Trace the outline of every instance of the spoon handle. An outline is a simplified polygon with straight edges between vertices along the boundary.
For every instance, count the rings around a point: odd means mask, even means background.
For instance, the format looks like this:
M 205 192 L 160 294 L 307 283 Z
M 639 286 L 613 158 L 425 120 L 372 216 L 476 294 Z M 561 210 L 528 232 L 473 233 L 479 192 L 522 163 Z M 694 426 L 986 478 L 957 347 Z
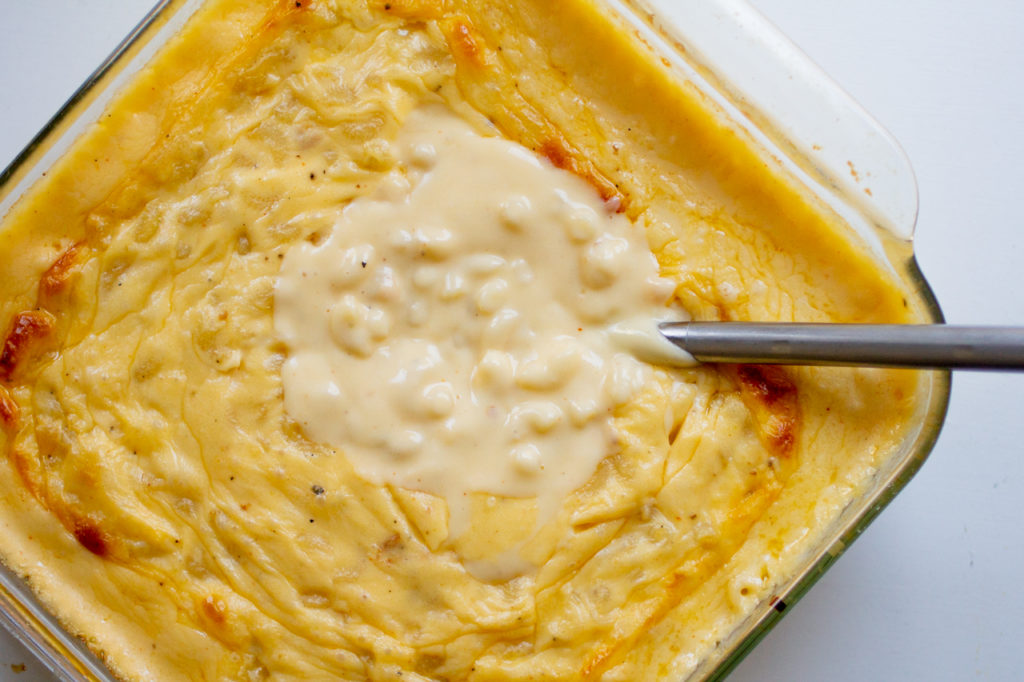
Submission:
M 978 327 L 970 326 L 770 323 L 722 322 L 683 322 L 658 325 L 663 335 L 701 362 L 820 365 L 1001 370 L 1024 370 L 1024 327 Z

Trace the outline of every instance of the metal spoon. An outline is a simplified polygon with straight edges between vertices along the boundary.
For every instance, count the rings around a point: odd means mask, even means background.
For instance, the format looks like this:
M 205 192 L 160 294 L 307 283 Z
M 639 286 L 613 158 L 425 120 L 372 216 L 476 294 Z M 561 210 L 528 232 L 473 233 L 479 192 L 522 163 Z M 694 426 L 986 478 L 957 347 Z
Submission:
M 684 322 L 659 324 L 659 329 L 666 338 L 701 362 L 818 365 L 999 370 L 1024 371 L 1024 327 L 979 327 L 936 325 L 806 324 L 799 323 Z

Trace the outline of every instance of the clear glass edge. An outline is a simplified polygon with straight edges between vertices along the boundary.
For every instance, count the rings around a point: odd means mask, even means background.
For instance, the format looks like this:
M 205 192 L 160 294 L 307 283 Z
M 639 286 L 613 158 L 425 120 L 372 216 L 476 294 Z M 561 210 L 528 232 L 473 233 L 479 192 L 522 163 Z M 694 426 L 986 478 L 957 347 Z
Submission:
M 83 642 L 63 629 L 57 620 L 33 595 L 27 583 L 5 567 L 0 566 L 0 624 L 33 654 L 42 665 L 62 682 L 105 682 L 112 679 L 104 665 L 87 647 Z
M 940 435 L 948 411 L 952 380 L 950 371 L 930 371 L 923 374 L 929 377 L 930 389 L 927 402 L 921 411 L 922 420 L 915 435 L 903 443 L 904 451 L 892 470 L 878 473 L 872 493 L 860 497 L 843 510 L 824 541 L 808 557 L 807 565 L 783 585 L 777 586 L 771 599 L 760 605 L 725 643 L 724 651 L 707 659 L 687 680 L 717 681 L 725 679 L 819 580 L 836 561 L 906 486 L 925 463 Z M 931 323 L 941 323 L 945 320 L 933 292 L 912 253 L 903 264 L 904 273 L 932 316 Z
M 93 98 L 104 93 L 114 97 L 119 74 L 134 68 L 141 68 L 148 59 L 139 52 L 156 37 L 160 30 L 186 8 L 189 0 L 155 0 L 154 5 L 18 154 L 0 173 L 0 220 L 21 195 L 38 180 L 39 175 L 67 150 L 83 131 L 75 125 L 92 123 L 95 119 L 82 121 L 93 108 Z M 33 654 L 44 667 L 62 682 L 118 682 L 112 672 L 88 647 L 82 639 L 68 632 L 54 615 L 36 597 L 29 583 L 0 562 L 0 625 Z M 100 102 L 97 108 L 101 110 L 106 102 Z
M 45 149 L 53 136 L 70 119 L 84 112 L 75 111 L 97 87 L 106 83 L 125 57 L 131 56 L 131 51 L 143 41 L 167 14 L 171 6 L 180 0 L 158 0 L 153 7 L 120 42 L 104 60 L 71 95 L 60 108 L 8 165 L 0 173 L 0 198 L 6 197 L 9 192 L 17 188 L 19 173 L 41 149 Z
M 669 46 L 682 53 L 701 77 L 730 100 L 737 110 L 816 183 L 837 194 L 878 227 L 907 240 L 912 237 L 918 210 L 917 182 L 909 159 L 897 139 L 747 0 L 615 0 L 631 9 Z
M 718 650 L 689 676 L 688 680 L 720 680 L 725 678 L 819 579 L 917 473 L 939 437 L 949 403 L 951 375 L 948 371 L 929 372 L 930 390 L 921 425 L 914 438 L 904 443 L 906 451 L 898 463 L 875 487 L 874 492 L 855 501 L 841 515 L 830 535 L 809 556 L 807 566 L 774 592 L 772 599 L 760 605 Z M 185 8 L 186 0 L 160 0 L 0 174 L 0 208 L 7 209 L 30 184 L 22 171 L 31 170 L 52 145 L 63 140 L 72 144 L 77 134 L 68 139 L 68 127 L 87 111 L 88 96 L 109 86 L 115 75 L 138 60 L 137 48 L 149 42 L 167 20 Z M 41 663 L 63 682 L 115 682 L 115 678 L 81 640 L 66 632 L 54 617 L 36 600 L 26 582 L 5 567 L 0 565 L 0 624 L 39 658 Z M 729 74 L 717 73 L 713 64 L 694 64 L 681 44 L 659 38 L 658 47 L 687 62 L 700 75 L 698 86 L 733 104 L 728 114 L 742 116 L 747 124 L 761 131 L 760 142 L 768 141 L 773 150 L 806 171 L 808 160 L 790 158 L 807 146 L 791 142 L 791 131 L 764 130 L 773 118 L 753 108 L 748 101 L 736 106 L 735 93 L 729 93 Z M 945 321 L 938 303 L 912 252 L 897 268 L 934 324 Z M 609 10 L 641 21 L 656 35 L 664 37 L 664 28 L 656 25 L 665 18 L 649 9 L 649 4 L 629 0 L 602 0 Z M 798 50 L 786 56 L 789 61 L 804 59 L 803 72 L 823 80 L 827 90 L 843 91 Z M 816 186 L 834 197 L 849 194 L 849 187 L 811 175 Z M 851 98 L 843 93 L 855 113 L 868 119 L 906 159 L 898 143 Z M 775 29 L 743 0 L 729 0 L 731 5 L 758 17 L 765 26 Z M 914 185 L 914 215 L 909 217 L 911 231 L 916 221 L 916 189 Z M 871 219 L 871 225 L 883 229 L 892 222 Z M 863 210 L 860 198 L 853 204 Z

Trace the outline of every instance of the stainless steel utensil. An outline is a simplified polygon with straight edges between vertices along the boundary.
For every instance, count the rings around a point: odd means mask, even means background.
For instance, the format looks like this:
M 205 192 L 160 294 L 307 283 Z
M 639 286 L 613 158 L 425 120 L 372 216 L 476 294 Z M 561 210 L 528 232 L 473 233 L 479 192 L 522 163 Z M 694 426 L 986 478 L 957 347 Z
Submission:
M 702 362 L 821 365 L 998 370 L 1024 370 L 1024 328 L 931 325 L 819 324 L 744 322 L 685 322 L 660 324 L 659 329 L 664 336 Z

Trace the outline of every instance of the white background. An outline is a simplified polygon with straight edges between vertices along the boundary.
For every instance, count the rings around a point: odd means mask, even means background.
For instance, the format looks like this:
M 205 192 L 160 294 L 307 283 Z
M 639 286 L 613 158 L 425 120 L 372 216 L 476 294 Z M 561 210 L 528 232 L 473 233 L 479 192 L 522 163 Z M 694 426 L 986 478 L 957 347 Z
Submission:
M 1024 375 L 960 374 L 955 377 L 951 408 L 943 435 L 923 470 L 844 557 L 738 669 L 733 680 L 910 680 L 1021 679 L 1024 659 Z M 891 130 L 906 148 L 918 175 L 922 202 L 916 242 L 919 259 L 951 323 L 1024 324 L 1024 201 L 1024 39 L 1024 4 L 1015 0 L 755 0 L 755 4 Z M 146 11 L 153 0 L 1 0 L 0 5 L 0 168 L 6 164 Z M 0 632 L 0 680 L 48 680 L 28 654 Z M 27 663 L 28 672 L 16 676 L 9 665 Z

